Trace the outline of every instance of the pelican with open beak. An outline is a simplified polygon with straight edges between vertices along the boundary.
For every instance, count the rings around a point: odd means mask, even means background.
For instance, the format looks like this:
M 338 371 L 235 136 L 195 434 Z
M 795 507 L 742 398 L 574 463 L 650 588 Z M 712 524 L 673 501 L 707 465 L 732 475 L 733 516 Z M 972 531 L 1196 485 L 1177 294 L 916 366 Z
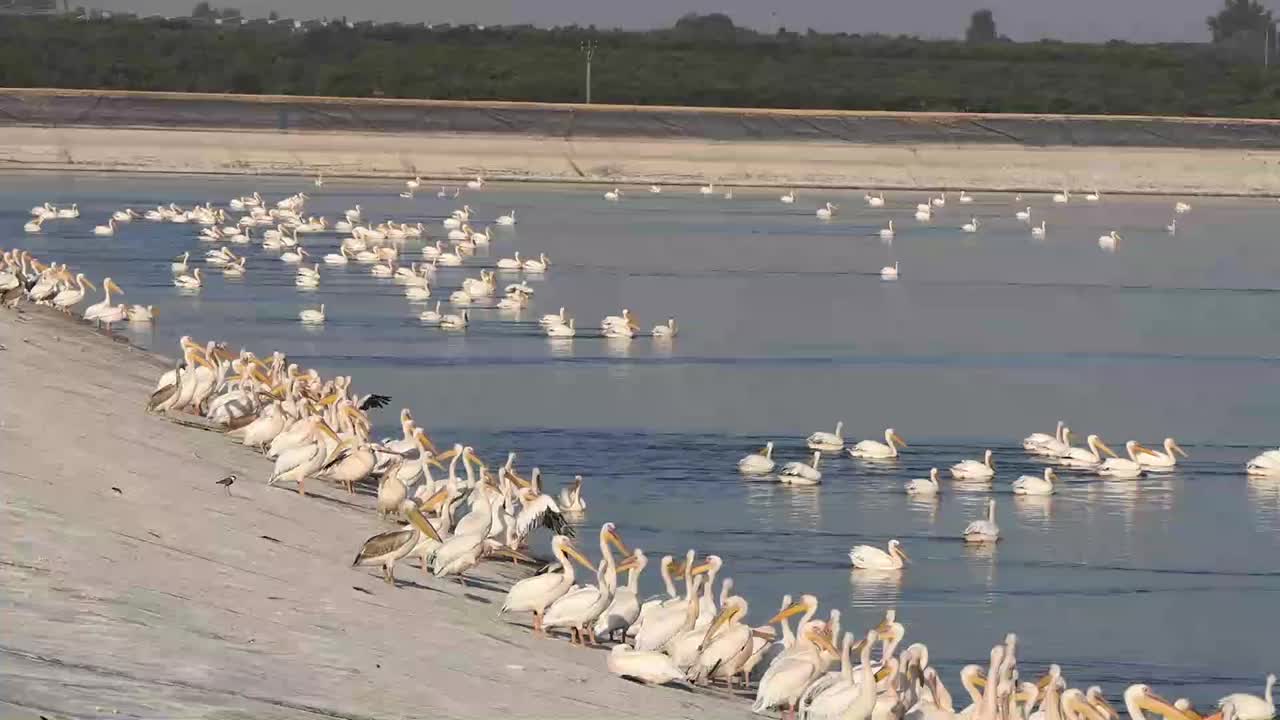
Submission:
M 885 460 L 896 458 L 899 454 L 899 447 L 904 448 L 908 447 L 906 443 L 896 432 L 893 428 L 887 428 L 884 434 L 885 439 L 883 443 L 876 440 L 864 440 L 859 442 L 848 451 L 852 458 Z
M 366 540 L 352 563 L 353 567 L 360 566 L 381 565 L 383 569 L 384 579 L 388 584 L 394 584 L 394 564 L 409 554 L 424 536 L 438 543 L 441 539 L 436 530 L 417 508 L 410 503 L 406 503 L 402 510 L 410 524 L 399 529 L 377 534 Z

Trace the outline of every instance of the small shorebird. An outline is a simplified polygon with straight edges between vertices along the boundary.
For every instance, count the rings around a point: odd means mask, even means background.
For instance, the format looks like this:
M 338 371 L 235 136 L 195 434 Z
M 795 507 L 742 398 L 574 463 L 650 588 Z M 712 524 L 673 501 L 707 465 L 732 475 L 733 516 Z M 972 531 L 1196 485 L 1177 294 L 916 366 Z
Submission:
M 236 474 L 233 473 L 217 481 L 216 484 L 219 485 L 224 486 L 228 495 L 230 495 L 230 488 L 237 478 Z

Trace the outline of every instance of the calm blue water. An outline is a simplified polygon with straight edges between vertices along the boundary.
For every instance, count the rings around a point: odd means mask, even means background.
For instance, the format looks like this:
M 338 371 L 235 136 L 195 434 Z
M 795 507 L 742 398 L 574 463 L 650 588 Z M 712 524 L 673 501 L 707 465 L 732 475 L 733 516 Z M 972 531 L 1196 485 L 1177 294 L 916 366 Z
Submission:
M 409 405 L 437 442 L 466 441 L 492 459 L 516 449 L 521 467 L 540 465 L 554 484 L 585 474 L 590 525 L 611 519 L 652 557 L 690 547 L 719 554 L 761 621 L 784 593 L 813 592 L 859 629 L 895 605 L 912 641 L 927 642 L 953 688 L 958 665 L 979 660 L 1008 631 L 1020 632 L 1025 664 L 1061 663 L 1072 684 L 1147 681 L 1165 694 L 1208 702 L 1229 689 L 1260 692 L 1262 675 L 1280 666 L 1275 609 L 1280 601 L 1280 481 L 1245 479 L 1243 462 L 1280 435 L 1280 249 L 1274 239 L 1280 204 L 1260 200 L 1200 199 L 1169 236 L 1174 198 L 1118 198 L 1055 207 L 1046 196 L 982 195 L 969 207 L 952 201 L 926 226 L 910 218 L 925 193 L 888 192 L 889 209 L 868 209 L 858 193 L 803 191 L 794 207 L 779 204 L 776 192 L 738 190 L 732 202 L 673 188 L 655 197 L 638 188 L 613 205 L 595 188 L 495 184 L 456 200 L 398 198 L 400 183 L 329 183 L 321 190 L 292 179 L 0 174 L 0 245 L 21 247 L 123 285 L 129 303 L 155 304 L 163 313 L 153 328 L 122 328 L 137 343 L 171 354 L 182 333 L 266 352 L 278 348 L 306 365 L 354 374 L 359 389 L 394 395 L 393 406 L 376 418 L 390 435 L 398 406 Z M 256 190 L 273 199 L 301 189 L 313 196 L 306 213 L 334 217 L 358 202 L 372 218 L 421 221 L 440 237 L 439 219 L 464 200 L 486 221 L 515 208 L 520 224 L 496 230 L 492 248 L 461 269 L 441 269 L 432 290 L 439 299 L 513 249 L 552 257 L 530 309 L 518 315 L 473 307 L 470 332 L 452 335 L 421 324 L 401 285 L 371 277 L 366 266 L 324 267 L 319 290 L 295 289 L 292 268 L 255 244 L 232 248 L 250 258 L 244 280 L 225 279 L 213 268 L 201 293 L 186 296 L 170 285 L 169 261 L 186 249 L 203 256 L 197 226 L 135 222 L 108 239 L 90 233 L 114 208 L 216 202 Z M 1031 431 L 1050 431 L 1058 418 L 1119 448 L 1130 438 L 1151 444 L 1175 435 L 1192 456 L 1175 474 L 1136 481 L 1105 481 L 1071 472 L 1057 496 L 1042 500 L 1012 497 L 1007 483 L 1042 467 L 1022 454 L 1019 440 Z M 772 438 L 783 460 L 803 457 L 803 436 L 845 420 L 847 439 L 878 438 L 891 425 L 911 443 L 898 464 L 874 466 L 832 456 L 820 488 L 796 489 L 738 478 L 735 460 Z M 954 491 L 948 480 L 936 503 L 909 500 L 901 482 L 982 452 L 996 450 L 998 515 L 1004 539 L 993 553 L 965 548 L 959 531 L 982 512 L 988 493 Z M 535 318 L 564 304 L 584 328 L 628 306 L 646 329 L 674 314 L 681 333 L 671 344 L 640 337 L 624 344 L 588 337 L 555 344 L 541 335 Z M 916 562 L 900 575 L 878 577 L 849 572 L 848 547 L 898 537 Z M 40 236 L 20 233 L 32 204 L 79 202 L 82 219 L 51 222 Z M 1012 213 L 1026 204 L 1049 224 L 1048 238 L 1036 242 Z M 329 319 L 321 329 L 299 325 L 296 313 L 324 302 Z M 1095 239 L 1114 228 L 1124 237 L 1115 255 L 1100 251 Z M 303 236 L 318 257 L 338 245 L 333 234 Z M 842 206 L 833 222 L 818 222 L 812 208 L 830 199 Z M 901 281 L 881 283 L 879 268 L 900 261 Z M 899 233 L 891 245 L 875 234 L 892 217 Z M 958 230 L 972 215 L 982 226 L 973 236 Z M 418 259 L 422 241 L 408 241 L 404 257 Z M 660 587 L 652 568 L 645 590 Z

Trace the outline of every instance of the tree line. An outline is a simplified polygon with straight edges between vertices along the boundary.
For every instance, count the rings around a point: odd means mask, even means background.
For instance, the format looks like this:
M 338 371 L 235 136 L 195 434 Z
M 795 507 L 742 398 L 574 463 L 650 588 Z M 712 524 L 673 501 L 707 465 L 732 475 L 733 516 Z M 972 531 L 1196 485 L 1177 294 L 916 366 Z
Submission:
M 726 15 L 686 16 L 669 29 L 635 32 L 578 27 L 494 27 L 318 22 L 304 23 L 257 21 L 231 25 L 206 18 L 112 18 L 88 21 L 67 16 L 6 18 L 0 25 L 0 82 L 1 86 L 576 102 L 584 97 L 582 42 L 594 41 L 593 101 L 603 103 L 933 111 L 1280 116 L 1280 76 L 1262 64 L 1261 47 L 1232 45 L 1242 32 L 1256 32 L 1259 21 L 1248 13 L 1252 0 L 1225 0 L 1222 41 L 1214 44 L 1088 44 L 1048 41 L 1015 44 L 997 36 L 991 13 L 975 17 L 967 42 L 790 30 L 762 33 L 736 26 Z M 202 3 L 200 11 L 216 19 L 235 16 Z

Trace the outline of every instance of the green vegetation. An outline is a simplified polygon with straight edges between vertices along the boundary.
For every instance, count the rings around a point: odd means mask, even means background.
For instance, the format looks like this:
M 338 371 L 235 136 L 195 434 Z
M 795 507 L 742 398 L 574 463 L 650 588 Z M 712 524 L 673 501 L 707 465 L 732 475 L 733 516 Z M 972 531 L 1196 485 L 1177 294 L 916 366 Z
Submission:
M 1217 44 L 1137 45 L 1114 41 L 1100 45 L 1055 42 L 1015 43 L 997 38 L 994 18 L 976 12 L 968 36 L 973 42 L 920 40 L 916 38 L 786 31 L 766 35 L 738 27 L 726 15 L 686 16 L 669 29 L 644 32 L 603 31 L 592 28 L 490 27 L 247 21 L 242 24 L 237 12 L 199 5 L 200 17 L 172 19 L 41 17 L 7 17 L 0 25 L 0 86 L 82 88 L 576 102 L 583 95 L 583 41 L 599 43 L 593 65 L 593 100 L 606 103 L 905 110 L 1252 116 L 1280 116 L 1280 74 L 1263 66 L 1262 34 L 1269 38 L 1270 18 L 1252 0 L 1226 0 L 1226 8 L 1210 22 Z

